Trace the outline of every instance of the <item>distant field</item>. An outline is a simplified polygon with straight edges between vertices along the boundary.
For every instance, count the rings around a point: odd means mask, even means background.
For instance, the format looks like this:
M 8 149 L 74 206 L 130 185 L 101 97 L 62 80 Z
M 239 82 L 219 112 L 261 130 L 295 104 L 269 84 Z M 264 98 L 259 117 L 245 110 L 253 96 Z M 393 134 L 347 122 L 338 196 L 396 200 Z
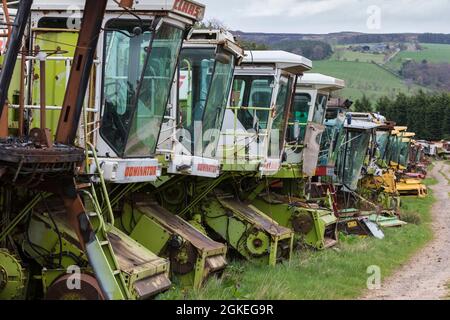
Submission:
M 382 54 L 373 54 L 358 52 L 354 52 L 349 50 L 345 50 L 339 49 L 341 50 L 335 50 L 335 52 L 331 58 L 329 60 L 348 61 L 370 62 L 374 61 L 378 63 L 384 63 L 384 55 Z
M 424 50 L 418 51 L 403 51 L 399 53 L 396 57 L 389 62 L 386 66 L 394 70 L 400 70 L 402 63 L 409 59 L 419 62 L 426 60 L 430 63 L 450 63 L 450 45 L 440 44 L 421 44 Z
M 326 60 L 324 61 L 314 61 L 312 72 L 317 72 L 336 77 L 346 81 L 347 88 L 341 91 L 339 95 L 352 99 L 356 99 L 361 98 L 364 93 L 372 100 L 375 100 L 382 96 L 395 96 L 399 93 L 412 94 L 421 87 L 414 85 L 409 88 L 404 81 L 385 70 L 371 63 L 359 62 L 350 62 L 342 61 Z

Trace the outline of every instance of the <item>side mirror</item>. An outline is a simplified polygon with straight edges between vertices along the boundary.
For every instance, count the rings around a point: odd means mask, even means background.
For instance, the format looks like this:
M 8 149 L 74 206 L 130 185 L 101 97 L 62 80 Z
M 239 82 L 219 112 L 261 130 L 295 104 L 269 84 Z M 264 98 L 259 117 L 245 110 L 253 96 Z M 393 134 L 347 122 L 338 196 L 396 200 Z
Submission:
M 133 30 L 133 35 L 136 36 L 140 36 L 143 32 L 142 28 L 140 27 L 135 27 Z

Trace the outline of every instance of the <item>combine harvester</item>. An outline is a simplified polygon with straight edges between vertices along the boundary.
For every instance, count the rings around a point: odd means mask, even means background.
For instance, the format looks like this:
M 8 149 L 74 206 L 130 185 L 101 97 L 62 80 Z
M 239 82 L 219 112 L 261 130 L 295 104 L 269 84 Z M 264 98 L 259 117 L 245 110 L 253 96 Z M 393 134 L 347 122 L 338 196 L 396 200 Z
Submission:
M 188 37 L 183 46 L 180 56 L 177 76 L 173 86 L 170 100 L 159 138 L 156 155 L 162 164 L 163 174 L 151 185 L 122 181 L 118 183 L 126 183 L 126 187 L 114 189 L 112 205 L 118 208 L 116 214 L 121 222 L 119 227 L 135 240 L 160 256 L 170 259 L 172 275 L 183 285 L 199 288 L 210 275 L 221 272 L 226 266 L 226 245 L 210 239 L 197 221 L 193 220 L 189 222 L 181 218 L 178 214 L 186 206 L 187 184 L 199 177 L 205 178 L 209 181 L 220 176 L 220 163 L 213 155 L 220 139 L 210 139 L 219 134 L 222 125 L 233 78 L 235 64 L 241 62 L 244 52 L 234 41 L 234 37 L 230 33 L 220 30 L 195 30 Z M 114 182 L 115 172 L 109 172 L 106 176 L 108 182 Z M 142 124 L 142 128 L 148 128 L 146 124 Z
M 209 233 L 213 238 L 227 243 L 230 249 L 246 259 L 260 263 L 274 265 L 281 260 L 290 258 L 293 244 L 293 231 L 280 225 L 246 201 L 246 188 L 265 175 L 276 173 L 280 165 L 284 139 L 280 139 L 286 131 L 288 114 L 292 99 L 296 77 L 311 68 L 311 62 L 303 57 L 280 51 L 247 51 L 242 63 L 235 71 L 230 101 L 231 105 L 226 110 L 222 128 L 215 136 L 207 135 L 207 142 L 220 141 L 216 153 L 214 147 L 209 149 L 222 166 L 220 176 L 213 180 L 205 178 L 187 179 L 176 189 L 184 195 L 179 202 L 184 209 L 173 212 L 184 218 L 197 224 L 199 229 Z M 217 114 L 213 113 L 213 124 Z
M 107 5 L 107 1 L 60 1 L 56 4 L 20 0 L 3 65 L 0 82 L 2 107 L 10 92 L 9 101 L 18 103 L 3 109 L 9 122 L 9 137 L 1 141 L 0 152 L 3 207 L 2 211 L 0 269 L 12 276 L 2 280 L 0 299 L 11 299 L 31 296 L 52 299 L 147 299 L 169 288 L 169 261 L 159 257 L 120 230 L 109 197 L 111 185 L 105 182 L 104 174 L 113 171 L 116 184 L 155 181 L 161 170 L 154 155 L 183 39 L 195 22 L 202 19 L 205 7 L 194 2 L 183 1 L 185 5 L 179 7 L 179 1 L 149 1 L 134 4 L 131 0 Z M 65 10 L 75 4 L 83 11 L 81 30 L 70 29 L 70 24 L 79 17 Z M 73 272 L 81 272 L 82 290 L 70 290 L 65 283 Z M 17 95 L 8 90 L 19 53 L 22 57 L 18 72 Z M 26 44 L 21 51 L 26 22 L 31 10 L 31 22 Z M 52 72 L 52 82 L 45 81 Z M 84 120 L 79 128 L 80 117 Z M 54 143 L 52 132 L 56 132 Z
M 338 230 L 345 233 L 354 234 L 371 235 L 382 237 L 382 233 L 376 225 L 370 221 L 368 216 L 371 212 L 360 210 L 369 207 L 378 211 L 378 206 L 367 200 L 357 192 L 359 183 L 363 176 L 363 167 L 367 165 L 374 145 L 376 128 L 380 125 L 360 119 L 353 119 L 352 114 L 349 109 L 352 104 L 350 100 L 333 99 L 328 107 L 325 121 L 326 129 L 322 143 L 316 175 L 310 189 L 312 197 L 316 199 L 324 199 L 331 198 L 331 206 L 338 219 Z
M 253 205 L 282 225 L 295 231 L 296 239 L 299 244 L 304 244 L 320 250 L 330 247 L 337 243 L 336 224 L 337 220 L 330 201 L 321 202 L 309 201 L 309 196 L 306 192 L 308 188 L 310 178 L 315 177 L 320 150 L 321 138 L 325 130 L 324 125 L 328 102 L 332 93 L 345 87 L 344 81 L 336 78 L 314 73 L 308 73 L 298 79 L 293 105 L 291 109 L 288 129 L 285 139 L 285 147 L 282 166 L 277 173 L 261 181 L 255 188 L 250 197 Z
M 411 150 L 413 141 L 414 133 L 407 132 L 407 127 L 395 127 L 392 133 L 390 148 L 391 148 L 390 166 L 396 171 L 397 179 L 397 189 L 402 196 L 410 196 L 427 197 L 427 187 L 417 178 L 409 178 L 406 172 L 408 168 L 410 161 Z
M 391 214 L 394 216 L 399 213 L 400 205 L 400 195 L 397 188 L 395 171 L 388 165 L 390 156 L 390 150 L 389 146 L 391 134 L 395 127 L 395 123 L 389 122 L 381 115 L 373 113 L 350 113 L 351 118 L 370 123 L 374 123 L 378 125 L 375 136 L 370 144 L 371 148 L 367 159 L 363 168 L 363 177 L 359 182 L 358 193 L 366 199 L 373 203 L 380 205 L 380 209 L 385 213 Z

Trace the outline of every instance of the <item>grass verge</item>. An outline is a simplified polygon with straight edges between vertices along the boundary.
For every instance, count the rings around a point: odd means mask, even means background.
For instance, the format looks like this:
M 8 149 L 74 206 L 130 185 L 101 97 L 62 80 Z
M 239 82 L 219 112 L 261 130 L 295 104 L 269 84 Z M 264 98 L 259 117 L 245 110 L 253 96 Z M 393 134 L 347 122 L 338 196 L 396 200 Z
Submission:
M 365 290 L 368 276 L 367 269 L 371 266 L 377 266 L 381 268 L 383 278 L 389 276 L 430 240 L 433 236 L 431 228 L 431 207 L 435 200 L 431 191 L 429 197 L 424 199 L 412 198 L 404 198 L 402 207 L 404 211 L 418 213 L 421 218 L 421 225 L 415 225 L 411 224 L 401 228 L 384 230 L 386 235 L 385 240 L 378 240 L 371 238 L 343 237 L 338 247 L 321 252 L 305 251 L 296 253 L 290 263 L 285 263 L 274 267 L 253 265 L 247 262 L 239 261 L 232 262 L 221 279 L 211 278 L 202 290 L 186 290 L 174 289 L 161 296 L 160 299 L 225 300 L 243 299 L 258 300 L 310 300 L 355 299 L 361 296 Z M 425 182 L 429 185 L 438 182 L 433 179 L 429 179 Z

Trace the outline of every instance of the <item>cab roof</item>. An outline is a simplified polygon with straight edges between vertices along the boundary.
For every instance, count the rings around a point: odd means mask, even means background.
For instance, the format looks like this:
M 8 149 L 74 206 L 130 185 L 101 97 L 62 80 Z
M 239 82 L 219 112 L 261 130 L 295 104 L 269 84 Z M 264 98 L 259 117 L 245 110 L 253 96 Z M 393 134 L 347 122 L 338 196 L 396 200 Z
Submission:
M 199 21 L 203 19 L 205 14 L 205 5 L 199 3 L 191 0 L 141 0 L 137 1 L 135 0 L 132 10 L 135 11 L 170 11 L 195 20 Z M 84 6 L 85 0 L 60 0 L 56 1 L 42 0 L 34 0 L 32 7 L 32 10 L 37 11 L 64 11 L 68 10 L 73 11 L 73 7 L 78 7 L 82 10 Z M 107 10 L 114 11 L 122 11 L 123 9 L 118 6 L 118 4 L 113 1 L 108 1 Z
M 291 53 L 284 51 L 277 51 L 267 50 L 263 51 L 257 50 L 253 50 L 249 51 L 245 51 L 245 56 L 242 64 L 275 64 L 277 68 L 281 69 L 294 74 L 302 74 L 306 71 L 311 70 L 312 66 L 312 61 L 302 56 Z
M 224 48 L 231 52 L 237 57 L 239 64 L 244 57 L 244 51 L 237 43 L 234 36 L 228 31 L 221 29 L 194 29 L 188 37 L 188 38 L 184 43 L 185 46 L 208 45 L 223 45 Z
M 305 73 L 302 77 L 298 79 L 297 86 L 302 87 L 313 87 L 320 90 L 336 91 L 345 88 L 345 81 L 337 78 L 318 73 Z
M 376 123 L 360 120 L 354 120 L 354 118 L 351 122 L 351 124 L 348 123 L 348 119 L 345 123 L 345 128 L 351 129 L 364 130 L 369 130 L 377 128 L 381 126 L 381 125 Z

